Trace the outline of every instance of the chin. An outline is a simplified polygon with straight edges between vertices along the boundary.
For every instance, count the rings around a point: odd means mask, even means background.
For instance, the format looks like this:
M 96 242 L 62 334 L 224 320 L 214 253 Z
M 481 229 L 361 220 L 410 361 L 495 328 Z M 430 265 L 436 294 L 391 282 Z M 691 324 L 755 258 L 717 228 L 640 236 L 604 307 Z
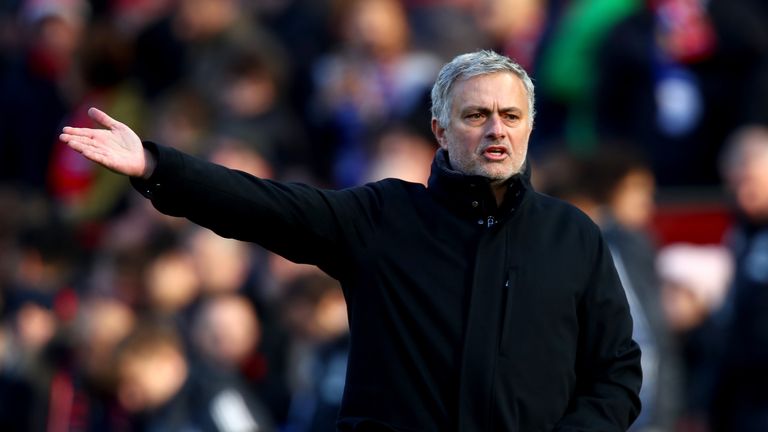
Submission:
M 519 169 L 505 168 L 507 169 L 488 169 L 484 170 L 483 176 L 496 181 L 501 181 L 506 180 L 519 172 Z

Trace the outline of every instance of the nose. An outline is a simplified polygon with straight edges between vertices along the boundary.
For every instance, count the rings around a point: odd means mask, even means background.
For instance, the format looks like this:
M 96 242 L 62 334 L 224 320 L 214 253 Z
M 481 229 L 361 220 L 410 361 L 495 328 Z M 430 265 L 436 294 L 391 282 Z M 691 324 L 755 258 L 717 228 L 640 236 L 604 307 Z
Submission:
M 503 121 L 498 113 L 493 113 L 488 119 L 486 123 L 486 138 L 493 140 L 498 140 L 504 137 L 505 131 Z

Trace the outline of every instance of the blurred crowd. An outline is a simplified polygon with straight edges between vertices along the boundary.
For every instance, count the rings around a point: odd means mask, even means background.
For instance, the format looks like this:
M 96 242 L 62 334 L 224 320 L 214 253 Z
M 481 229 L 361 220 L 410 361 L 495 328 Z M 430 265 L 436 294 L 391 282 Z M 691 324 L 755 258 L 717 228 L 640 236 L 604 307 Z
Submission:
M 440 65 L 460 53 L 487 47 L 508 55 L 529 70 L 537 86 L 537 118 L 529 154 L 538 189 L 576 204 L 602 228 L 624 285 L 635 322 L 634 336 L 643 349 L 643 411 L 633 431 L 768 431 L 768 159 L 768 3 L 758 0 L 6 0 L 0 3 L 0 431 L 332 431 L 344 386 L 348 332 L 344 299 L 337 282 L 312 267 L 293 264 L 254 245 L 223 239 L 184 220 L 160 215 L 119 176 L 91 164 L 56 139 L 63 125 L 93 127 L 85 111 L 95 105 L 151 140 L 257 176 L 339 189 L 391 176 L 425 184 L 436 145 L 429 129 L 429 90 Z M 657 190 L 714 190 L 717 203 L 728 209 L 730 226 L 718 244 L 661 244 L 654 232 Z

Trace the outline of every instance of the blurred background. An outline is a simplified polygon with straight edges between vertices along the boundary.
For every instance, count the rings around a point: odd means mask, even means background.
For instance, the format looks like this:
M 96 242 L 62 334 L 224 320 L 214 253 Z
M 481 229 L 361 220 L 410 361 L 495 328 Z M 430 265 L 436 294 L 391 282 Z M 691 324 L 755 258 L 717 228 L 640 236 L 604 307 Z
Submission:
M 643 412 L 632 431 L 768 431 L 768 2 L 758 0 L 5 0 L 0 3 L 0 431 L 332 431 L 344 384 L 348 340 L 345 304 L 337 283 L 312 267 L 295 265 L 256 246 L 223 239 L 184 220 L 163 216 L 129 187 L 127 180 L 87 162 L 56 139 L 62 125 L 92 126 L 85 110 L 97 105 L 149 139 L 258 176 L 339 189 L 391 176 L 424 183 L 436 145 L 429 130 L 429 89 L 441 65 L 457 54 L 486 47 L 510 56 L 530 71 L 537 88 L 537 117 L 529 152 L 537 190 L 572 202 L 594 219 L 604 232 L 626 290 L 644 357 Z

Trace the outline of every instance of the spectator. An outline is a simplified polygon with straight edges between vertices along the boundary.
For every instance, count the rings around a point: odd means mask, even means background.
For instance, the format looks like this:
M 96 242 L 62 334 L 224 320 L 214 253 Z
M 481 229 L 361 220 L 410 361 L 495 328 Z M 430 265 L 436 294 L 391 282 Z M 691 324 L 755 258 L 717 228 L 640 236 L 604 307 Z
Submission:
M 414 48 L 427 51 L 432 53 L 440 58 L 451 58 L 461 53 L 470 51 L 488 45 L 487 37 L 479 30 L 473 15 L 473 10 L 477 5 L 477 0 L 401 0 L 407 10 L 412 34 L 411 38 Z
M 247 141 L 257 143 L 260 151 L 280 174 L 304 169 L 311 164 L 311 149 L 308 145 L 303 123 L 296 118 L 288 105 L 285 78 L 286 74 L 264 53 L 254 50 L 250 52 L 244 52 L 229 61 L 226 67 L 225 76 L 217 105 L 221 106 L 225 115 L 219 127 L 225 131 L 245 130 L 258 135 L 259 139 Z
M 341 187 L 359 184 L 363 179 L 368 166 L 372 146 L 371 135 L 379 126 L 394 120 L 406 118 L 414 110 L 428 108 L 420 105 L 440 66 L 439 60 L 431 54 L 411 51 L 408 42 L 409 30 L 404 9 L 397 0 L 352 0 L 339 6 L 338 28 L 341 33 L 341 45 L 337 50 L 320 60 L 315 71 L 316 93 L 314 103 L 318 122 L 331 130 L 330 138 L 336 147 L 330 150 L 334 184 Z
M 275 362 L 282 353 L 269 351 L 277 348 L 273 346 L 262 346 L 262 336 L 276 333 L 274 329 L 263 330 L 261 320 L 251 302 L 239 294 L 223 293 L 206 297 L 197 310 L 196 316 L 191 328 L 193 345 L 199 361 L 199 369 L 212 377 L 220 376 L 233 381 L 239 381 L 243 387 L 250 388 L 259 399 L 257 404 L 267 407 L 275 420 L 282 419 L 287 401 L 287 389 L 282 372 L 284 368 Z
M 664 247 L 658 254 L 657 266 L 662 282 L 662 304 L 671 330 L 678 334 L 685 334 L 694 330 L 702 325 L 712 313 L 721 307 L 732 275 L 732 265 L 730 251 L 720 246 L 707 246 L 687 244 L 675 244 Z
M 76 65 L 79 83 L 79 92 L 70 95 L 72 106 L 65 115 L 63 121 L 87 127 L 93 125 L 86 112 L 90 104 L 100 104 L 109 106 L 125 115 L 128 122 L 138 129 L 142 129 L 143 103 L 136 88 L 128 79 L 132 56 L 132 50 L 128 40 L 119 33 L 109 22 L 102 20 L 93 23 L 85 29 L 83 42 L 79 48 Z M 51 151 L 47 179 L 48 189 L 61 214 L 73 223 L 82 226 L 99 224 L 105 216 L 119 208 L 128 185 L 125 181 L 109 171 L 83 164 L 81 159 L 62 142 L 56 141 Z
M 655 267 L 655 248 L 649 230 L 654 208 L 655 185 L 653 175 L 648 167 L 640 157 L 625 150 L 606 146 L 590 158 L 582 159 L 564 157 L 547 166 L 550 179 L 547 188 L 578 206 L 598 224 L 610 249 L 629 302 L 634 321 L 633 336 L 643 351 L 642 361 L 644 380 L 640 394 L 644 410 L 629 430 L 638 431 L 668 430 L 672 428 L 680 407 L 680 378 L 678 353 L 661 307 L 659 279 Z
M 13 182 L 32 190 L 46 191 L 46 172 L 58 129 L 69 106 L 67 98 L 72 90 L 73 69 L 75 54 L 82 41 L 83 29 L 87 16 L 86 4 L 82 1 L 26 0 L 20 10 L 21 27 L 23 46 L 18 55 L 9 60 L 4 74 L 0 75 L 0 174 L 0 181 Z
M 192 328 L 192 337 L 195 348 L 201 356 L 203 361 L 219 369 L 237 372 L 256 351 L 260 342 L 261 332 L 261 325 L 253 307 L 242 297 L 231 293 L 212 296 L 204 300 L 198 310 Z
M 202 156 L 206 150 L 206 140 L 212 127 L 212 107 L 204 101 L 201 95 L 193 89 L 182 87 L 176 89 L 163 97 L 158 103 L 159 107 L 155 111 L 151 127 L 151 135 L 160 140 L 167 140 L 171 146 L 198 156 Z
M 547 0 L 482 0 L 475 3 L 475 17 L 479 28 L 483 30 L 489 37 L 491 45 L 497 51 L 514 59 L 527 70 L 534 70 L 540 41 L 547 26 Z
M 72 352 L 66 355 L 60 355 L 51 389 L 48 425 L 58 429 L 48 430 L 71 430 L 75 429 L 96 431 L 100 430 L 127 431 L 130 423 L 127 412 L 120 406 L 115 394 L 114 371 L 112 361 L 117 345 L 134 329 L 136 318 L 134 312 L 128 305 L 118 300 L 94 296 L 87 298 L 80 303 L 77 320 L 67 347 Z
M 191 429 L 217 431 L 272 431 L 271 422 L 267 415 L 259 410 L 248 393 L 234 382 L 222 379 L 213 379 L 196 372 L 188 360 L 178 335 L 170 328 L 147 324 L 137 328 L 121 345 L 116 353 L 117 385 L 119 399 L 125 408 L 134 415 L 135 430 L 143 431 Z
M 289 54 L 292 65 L 287 89 L 289 94 L 289 104 L 296 113 L 303 115 L 307 115 L 307 95 L 311 92 L 312 86 L 311 82 L 312 70 L 318 59 L 331 50 L 333 38 L 328 25 L 336 0 L 280 0 L 276 1 L 261 1 L 254 4 L 256 11 L 257 19 L 279 39 Z
M 177 321 L 181 325 L 189 323 L 184 318 L 189 311 L 191 305 L 197 297 L 201 288 L 201 282 L 190 252 L 178 245 L 172 245 L 159 253 L 148 264 L 145 271 L 143 285 L 145 290 L 142 296 L 146 303 L 148 310 L 157 316 Z
M 768 128 L 763 125 L 753 125 L 739 130 L 732 135 L 726 146 L 721 160 L 722 174 L 726 185 L 734 198 L 738 221 L 733 230 L 730 243 L 735 257 L 735 270 L 732 287 L 720 317 L 726 322 L 723 354 L 724 358 L 718 386 L 713 393 L 715 397 L 713 412 L 715 431 L 730 431 L 735 430 L 747 432 L 764 430 L 768 425 L 768 402 L 764 390 L 768 382 L 768 319 L 768 256 Z
M 332 432 L 336 430 L 335 422 L 340 406 L 346 378 L 347 359 L 349 348 L 349 333 L 345 301 L 338 282 L 321 273 L 314 273 L 298 277 L 287 285 L 283 294 L 282 303 L 283 317 L 286 321 L 293 337 L 293 351 L 292 372 L 293 394 L 288 429 L 292 432 Z
M 26 222 L 16 240 L 12 273 L 5 288 L 5 304 L 0 316 L 0 327 L 3 327 L 5 349 L 0 362 L 0 427 L 14 431 L 32 430 L 45 428 L 48 420 L 48 399 L 57 359 L 50 347 L 60 334 L 61 321 L 57 308 L 59 296 L 72 281 L 78 256 L 74 241 L 69 230 L 57 224 L 49 223 L 38 227 Z
M 183 85 L 193 89 L 201 95 L 204 101 L 216 108 L 212 113 L 216 115 L 220 106 L 216 105 L 221 87 L 226 78 L 226 70 L 232 58 L 236 58 L 243 52 L 260 51 L 274 64 L 287 63 L 280 44 L 251 19 L 246 4 L 236 0 L 180 0 L 168 16 L 147 27 L 136 39 L 136 74 L 147 96 L 151 100 L 163 95 L 174 88 Z
M 759 74 L 765 64 L 768 53 L 768 35 L 763 24 L 766 20 L 759 8 L 750 7 L 749 1 L 660 0 L 651 2 L 622 21 L 609 32 L 599 58 L 595 98 L 598 133 L 602 139 L 620 139 L 645 153 L 661 186 L 714 185 L 718 183 L 716 159 L 722 144 L 731 131 L 753 118 L 756 112 L 767 112 L 764 98 L 757 97 L 763 79 Z M 730 91 L 722 91 L 722 82 L 732 83 Z
M 239 128 L 232 127 L 226 130 L 219 131 L 212 136 L 212 147 L 208 157 L 210 161 L 257 176 L 265 178 L 275 178 L 275 171 L 273 161 L 275 161 L 274 151 L 263 134 L 258 133 L 258 129 L 243 125 Z
M 429 176 L 429 163 L 433 159 L 436 148 L 434 142 L 405 127 L 393 127 L 384 131 L 375 141 L 375 151 L 366 180 L 373 181 L 389 178 L 398 178 L 408 181 L 426 184 Z
M 245 243 L 219 237 L 209 230 L 199 228 L 192 231 L 190 249 L 201 284 L 201 293 L 205 297 L 223 297 L 218 300 L 204 300 L 197 317 L 197 326 L 193 328 L 199 343 L 206 342 L 203 351 L 230 370 L 234 369 L 246 378 L 253 389 L 270 409 L 276 421 L 282 421 L 287 416 L 288 402 L 288 391 L 285 379 L 285 351 L 288 344 L 285 333 L 278 326 L 279 316 L 273 310 L 274 302 L 272 293 L 267 292 L 265 284 L 270 280 L 264 252 Z M 238 354 L 228 354 L 220 349 L 215 353 L 212 344 L 218 336 L 220 343 L 231 342 L 231 346 L 237 345 Z M 237 296 L 238 301 L 223 301 L 234 295 L 242 296 L 253 304 L 253 311 Z M 207 334 L 202 333 L 206 320 L 215 320 L 216 328 L 210 328 Z M 245 320 L 237 324 L 231 320 L 237 313 Z M 228 328 L 235 324 L 240 327 L 237 332 Z M 246 341 L 248 332 L 253 335 L 254 340 Z M 231 316 L 224 316 L 224 310 L 232 310 Z M 255 311 L 255 317 L 247 317 Z
M 49 371 L 45 363 L 44 350 L 56 334 L 58 325 L 57 319 L 52 310 L 52 297 L 39 292 L 29 291 L 16 292 L 13 298 L 7 301 L 0 326 L 2 347 L 0 350 L 0 429 L 11 431 L 42 430 L 46 425 L 46 404 L 49 387 Z
M 688 431 L 710 430 L 708 415 L 713 394 L 719 345 L 717 337 L 715 314 L 721 307 L 733 274 L 732 254 L 725 247 L 713 245 L 674 244 L 665 247 L 658 253 L 657 268 L 662 282 L 661 289 L 662 306 L 671 329 L 678 342 L 683 368 L 683 396 L 681 414 L 676 424 L 677 430 Z
M 583 157 L 594 153 L 602 137 L 596 133 L 594 119 L 596 107 L 595 88 L 600 85 L 601 76 L 599 67 L 600 48 L 610 37 L 611 31 L 615 25 L 640 7 L 642 2 L 637 0 L 586 0 L 573 2 L 548 0 L 547 32 L 540 41 L 537 75 L 542 89 L 542 97 L 539 104 L 541 114 L 538 138 L 547 148 L 564 140 L 570 152 Z M 536 33 L 529 28 L 528 38 L 536 41 Z M 542 16 L 533 16 L 538 21 L 542 20 Z
M 247 287 L 252 261 L 252 252 L 249 245 L 238 241 L 219 237 L 209 230 L 197 228 L 193 232 L 190 238 L 190 247 L 194 267 L 197 271 L 202 285 L 202 291 L 207 294 L 226 293 L 235 293 Z

